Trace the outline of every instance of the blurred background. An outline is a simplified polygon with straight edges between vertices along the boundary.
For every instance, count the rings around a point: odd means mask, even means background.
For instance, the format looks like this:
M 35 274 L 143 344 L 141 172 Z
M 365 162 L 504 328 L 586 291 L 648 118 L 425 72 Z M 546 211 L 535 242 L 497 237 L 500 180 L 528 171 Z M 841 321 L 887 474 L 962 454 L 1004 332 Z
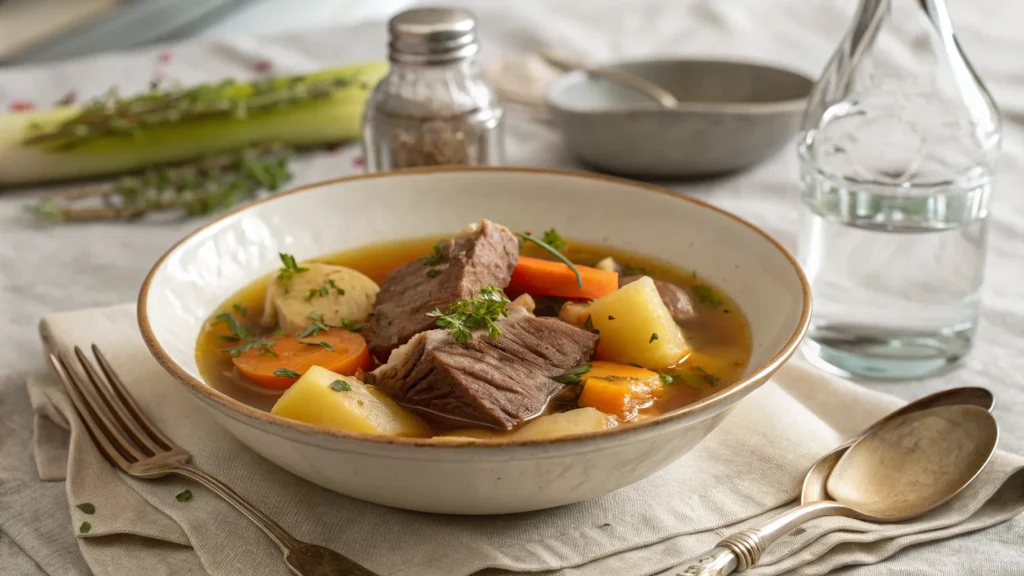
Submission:
M 262 35 L 383 18 L 414 2 L 410 0 L 0 0 L 0 66 L 62 59 L 99 52 L 130 49 L 150 44 L 166 43 L 190 37 L 250 34 Z

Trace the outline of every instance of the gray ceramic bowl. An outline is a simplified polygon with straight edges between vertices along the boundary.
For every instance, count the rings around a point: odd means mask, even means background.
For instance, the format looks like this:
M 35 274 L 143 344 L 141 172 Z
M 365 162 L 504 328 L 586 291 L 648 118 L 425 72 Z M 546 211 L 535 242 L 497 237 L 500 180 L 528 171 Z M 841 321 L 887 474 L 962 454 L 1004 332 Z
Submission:
M 664 109 L 634 89 L 574 71 L 555 81 L 548 90 L 547 101 L 569 149 L 582 162 L 600 171 L 641 178 L 688 178 L 718 175 L 749 167 L 770 157 L 792 138 L 797 130 L 812 81 L 798 73 L 759 64 L 722 61 L 681 60 L 654 60 L 624 63 L 608 66 L 626 71 L 656 83 L 673 94 L 682 104 L 676 109 Z

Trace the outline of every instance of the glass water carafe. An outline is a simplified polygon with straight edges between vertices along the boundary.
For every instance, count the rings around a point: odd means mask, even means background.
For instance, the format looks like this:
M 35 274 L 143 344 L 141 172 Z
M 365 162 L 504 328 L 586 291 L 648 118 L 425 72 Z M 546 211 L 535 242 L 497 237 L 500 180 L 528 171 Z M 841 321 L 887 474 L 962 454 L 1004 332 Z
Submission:
M 943 0 L 861 0 L 854 22 L 827 65 L 810 96 L 799 143 L 801 179 L 801 232 L 798 256 L 813 286 L 814 314 L 805 352 L 814 363 L 843 374 L 883 378 L 912 378 L 932 374 L 953 365 L 970 350 L 977 326 L 986 247 L 988 204 L 1000 141 L 999 117 L 992 100 L 958 45 Z

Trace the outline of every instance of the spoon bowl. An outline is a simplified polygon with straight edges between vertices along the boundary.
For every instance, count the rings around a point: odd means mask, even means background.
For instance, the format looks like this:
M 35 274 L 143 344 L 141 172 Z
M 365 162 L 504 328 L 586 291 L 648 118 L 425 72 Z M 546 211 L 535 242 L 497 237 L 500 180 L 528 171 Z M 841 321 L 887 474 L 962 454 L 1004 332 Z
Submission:
M 914 401 L 891 413 L 868 428 L 858 436 L 851 439 L 819 459 L 809 470 L 805 477 L 801 492 L 801 504 L 827 500 L 826 482 L 832 470 L 849 448 L 858 440 L 892 419 L 908 414 L 940 406 L 967 405 L 978 406 L 990 412 L 994 405 L 994 397 L 988 389 L 977 387 L 964 387 L 940 391 Z
M 902 415 L 887 421 L 852 445 L 835 465 L 826 482 L 827 492 L 836 502 L 850 509 L 864 520 L 894 522 L 919 516 L 941 505 L 964 489 L 984 468 L 994 453 L 998 438 L 998 427 L 990 413 L 982 407 L 967 405 L 934 407 Z

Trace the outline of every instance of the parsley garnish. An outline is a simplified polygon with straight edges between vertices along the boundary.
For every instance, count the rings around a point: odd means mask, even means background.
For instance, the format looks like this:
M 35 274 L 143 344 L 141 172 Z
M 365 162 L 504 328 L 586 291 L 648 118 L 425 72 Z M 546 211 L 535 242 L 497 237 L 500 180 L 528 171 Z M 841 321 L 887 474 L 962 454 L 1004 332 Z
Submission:
M 652 333 L 649 340 L 649 343 L 653 343 L 655 341 L 659 339 L 659 337 L 657 333 Z
M 582 287 L 582 277 L 579 271 L 571 260 L 566 257 L 559 251 L 544 241 L 525 234 L 516 233 L 516 236 L 525 242 L 531 242 L 542 248 L 554 256 L 560 261 L 567 265 L 573 272 L 576 276 L 578 287 Z
M 552 228 L 544 232 L 542 240 L 557 251 L 562 252 L 568 248 L 568 242 L 559 234 L 555 228 Z
M 293 255 L 284 253 L 279 253 L 280 259 L 283 265 L 279 270 L 277 278 L 283 285 L 285 294 L 289 293 L 291 281 L 295 275 L 308 271 L 308 268 L 298 266 L 298 265 Z
M 278 377 L 287 378 L 299 379 L 302 375 L 288 368 L 278 368 L 273 371 L 273 375 Z
M 483 288 L 471 299 L 458 301 L 448 306 L 447 310 L 443 312 L 436 308 L 427 315 L 436 318 L 436 326 L 449 331 L 458 343 L 468 343 L 472 338 L 471 329 L 486 328 L 491 338 L 495 340 L 502 334 L 496 323 L 502 317 L 508 316 L 507 306 L 510 302 L 499 289 L 492 285 Z
M 357 400 L 358 407 L 359 406 L 364 406 L 364 402 L 361 400 Z
M 322 321 L 324 316 L 322 312 L 313 311 L 306 316 L 313 321 L 310 325 L 301 331 L 298 335 L 299 338 L 305 338 L 309 336 L 314 336 L 323 331 L 328 331 L 329 327 Z
M 193 495 L 189 489 L 187 489 L 174 496 L 178 502 L 187 502 L 191 500 Z
M 91 528 L 91 524 L 88 522 L 83 522 L 80 526 L 79 531 L 80 533 L 85 534 L 90 532 Z
M 252 332 L 249 328 L 238 322 L 234 315 L 228 312 L 224 312 L 215 316 L 214 324 L 225 323 L 231 335 L 220 339 L 230 341 L 238 341 L 252 336 Z
M 672 375 L 658 371 L 657 370 L 657 374 L 664 384 L 668 384 L 672 383 L 674 379 Z
M 340 320 L 342 328 L 354 332 L 359 332 L 366 326 L 366 322 L 358 322 L 345 318 L 343 318 Z
M 330 383 L 329 388 L 334 391 L 339 392 L 343 392 L 351 391 L 351 387 L 350 384 L 343 380 L 339 379 Z
M 334 351 L 335 349 L 333 345 L 326 341 L 306 341 L 300 340 L 300 342 L 306 345 L 313 346 L 319 346 L 324 348 L 330 351 Z
M 721 307 L 723 304 L 722 300 L 717 296 L 712 288 L 705 284 L 698 284 L 693 288 L 696 295 L 701 303 L 710 307 L 715 308 Z
M 611 321 L 615 320 L 615 317 L 613 315 L 609 315 L 608 318 L 609 321 Z
M 277 343 L 270 340 L 250 338 L 245 342 L 238 346 L 221 350 L 222 352 L 234 357 L 239 356 L 250 350 L 255 349 L 259 350 L 258 354 L 261 356 L 269 356 L 276 357 L 279 355 L 272 349 Z
M 710 386 L 715 386 L 719 383 L 721 379 L 717 376 L 708 372 L 699 366 L 692 366 L 692 371 L 700 375 L 703 381 Z
M 445 257 L 441 247 L 441 242 L 437 242 L 433 247 L 433 253 L 423 258 L 423 266 L 428 267 L 437 266 L 441 264 L 445 261 Z
M 84 513 L 90 515 L 95 513 L 95 506 L 90 503 L 83 503 L 75 506 Z
M 345 296 L 345 290 L 337 286 L 334 280 L 328 277 L 327 282 L 328 286 L 335 291 L 337 295 L 341 296 Z
M 306 301 L 310 301 L 315 297 L 325 297 L 329 295 L 332 288 L 338 296 L 345 296 L 345 291 L 341 288 L 336 286 L 334 279 L 327 278 L 319 288 L 314 288 L 309 290 L 305 299 Z
M 242 305 L 238 303 L 233 303 L 232 307 L 236 313 L 238 313 L 241 317 L 245 318 L 247 315 L 247 310 Z
M 565 384 L 579 384 L 582 376 L 589 372 L 592 368 L 592 365 L 588 364 L 582 364 L 571 369 L 559 375 L 552 377 L 556 381 Z

